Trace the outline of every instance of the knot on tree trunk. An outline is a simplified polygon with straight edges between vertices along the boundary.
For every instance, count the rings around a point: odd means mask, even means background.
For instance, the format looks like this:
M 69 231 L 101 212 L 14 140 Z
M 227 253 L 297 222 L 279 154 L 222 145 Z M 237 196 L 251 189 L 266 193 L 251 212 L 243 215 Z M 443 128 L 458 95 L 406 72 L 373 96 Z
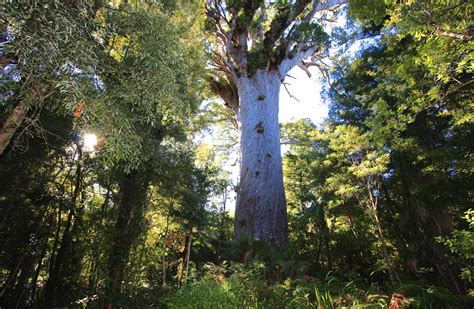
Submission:
M 264 132 L 263 122 L 261 120 L 255 127 L 256 132 L 260 134 L 263 134 Z

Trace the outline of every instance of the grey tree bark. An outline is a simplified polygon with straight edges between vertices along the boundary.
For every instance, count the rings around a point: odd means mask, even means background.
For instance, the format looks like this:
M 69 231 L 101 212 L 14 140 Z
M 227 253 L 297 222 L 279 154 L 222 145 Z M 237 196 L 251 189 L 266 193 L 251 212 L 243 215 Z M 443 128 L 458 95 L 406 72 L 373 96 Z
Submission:
M 280 132 L 278 119 L 280 80 L 278 71 L 260 70 L 250 77 L 242 77 L 237 80 L 237 87 L 239 91 L 239 102 L 240 140 L 240 179 L 235 218 L 234 237 L 249 237 L 284 248 L 288 240 L 288 230 L 286 208 L 286 201 L 283 182 L 282 162 L 280 146 Z

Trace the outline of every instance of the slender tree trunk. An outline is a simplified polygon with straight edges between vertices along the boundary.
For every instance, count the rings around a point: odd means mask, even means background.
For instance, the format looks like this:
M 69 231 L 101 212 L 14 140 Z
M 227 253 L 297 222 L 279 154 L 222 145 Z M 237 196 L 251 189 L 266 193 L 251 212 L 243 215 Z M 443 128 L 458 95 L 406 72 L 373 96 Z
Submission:
M 184 247 L 182 255 L 182 259 L 181 264 L 178 275 L 178 279 L 180 283 L 181 284 L 185 283 L 187 274 L 189 259 L 190 248 L 191 242 L 191 233 L 189 233 L 185 235 L 184 243 Z
M 45 257 L 47 252 L 48 244 L 48 237 L 45 237 L 45 240 L 42 246 L 42 250 L 39 256 L 38 260 L 38 264 L 35 271 L 34 276 L 32 279 L 31 288 L 32 286 L 31 296 L 33 304 L 37 299 L 36 294 L 38 286 L 37 284 L 39 275 L 43 264 L 43 260 Z
M 170 203 L 168 208 L 168 212 L 166 218 L 166 224 L 165 231 L 163 239 L 163 243 L 162 264 L 162 286 L 165 287 L 167 286 L 167 282 L 166 271 L 167 267 L 166 258 L 166 247 L 167 249 L 166 243 L 168 235 L 169 229 L 170 219 L 171 215 L 171 211 L 173 203 Z
M 324 242 L 325 253 L 326 255 L 328 266 L 329 271 L 333 268 L 333 264 L 331 252 L 330 245 L 331 232 L 327 221 L 326 214 L 325 210 L 323 206 L 319 206 L 320 211 L 319 215 L 320 217 L 320 221 L 319 225 L 320 229 L 320 246 L 322 246 L 322 242 Z M 320 250 L 321 247 L 317 249 Z
M 28 106 L 23 102 L 19 102 L 4 122 L 0 127 L 0 155 L 2 155 L 7 147 L 10 143 L 15 133 L 21 124 L 26 115 L 28 111 Z
M 57 222 L 55 235 L 50 255 L 49 268 L 48 273 L 51 274 L 53 270 L 55 264 L 55 260 L 57 249 L 59 245 L 61 228 L 62 222 L 62 213 L 63 203 L 61 203 L 58 210 L 57 217 Z
M 15 264 L 11 266 L 9 274 L 5 282 L 0 291 L 0 307 L 10 308 L 25 308 L 28 302 L 33 300 L 36 282 L 36 275 L 35 266 L 38 262 L 38 270 L 41 265 L 41 261 L 45 254 L 47 248 L 46 243 L 49 235 L 42 235 L 40 232 L 44 225 L 43 221 L 39 222 L 34 219 L 35 225 L 24 226 L 26 235 L 23 239 L 25 242 L 18 243 L 19 248 L 22 248 L 22 256 L 13 257 Z M 44 211 L 36 218 L 44 219 L 48 211 L 48 207 L 45 207 Z M 42 251 L 38 253 L 37 248 L 42 247 Z M 39 239 L 44 239 L 41 246 Z
M 189 271 L 190 255 L 192 240 L 192 233 L 189 234 L 189 239 L 187 247 L 186 256 L 186 263 L 185 276 L 184 285 L 186 285 L 188 277 Z
M 18 262 L 12 270 L 11 268 L 6 281 L 3 285 L 0 295 L 0 306 L 4 306 L 6 308 L 16 308 L 19 302 L 25 288 L 25 280 L 30 273 L 28 269 L 31 262 L 31 254 L 28 249 L 21 258 L 19 258 Z
M 226 210 L 227 195 L 228 193 L 227 188 L 228 187 L 224 188 L 222 206 L 221 204 L 220 213 L 219 234 L 217 248 L 216 252 L 217 256 L 217 260 L 219 264 L 221 261 L 221 255 L 222 245 L 225 239 L 225 230 Z
M 371 211 L 375 220 L 377 230 L 378 234 L 382 247 L 383 252 L 388 268 L 390 280 L 393 285 L 396 281 L 400 283 L 400 281 L 395 271 L 393 262 L 384 237 L 383 232 L 379 218 L 377 210 L 377 204 L 378 203 L 374 202 L 374 196 L 373 198 L 371 194 L 371 198 L 372 202 L 369 207 L 371 207 Z
M 28 281 L 34 271 L 34 265 L 35 259 L 34 255 L 30 252 L 22 264 L 20 275 L 18 281 L 14 290 L 14 294 L 12 298 L 16 301 L 15 308 L 26 308 L 27 301 L 28 295 Z
M 252 77 L 242 77 L 238 79 L 237 84 L 239 94 L 240 146 L 240 181 L 236 209 L 234 231 L 234 237 L 250 237 L 281 248 L 286 247 L 288 240 L 288 228 L 286 208 L 286 201 L 283 183 L 282 161 L 280 146 L 280 132 L 278 119 L 280 80 L 277 71 L 258 70 Z
M 83 176 L 82 165 L 82 150 L 80 146 L 77 146 L 77 152 L 78 156 L 76 166 L 76 170 L 74 182 L 74 190 L 71 197 L 71 208 L 69 211 L 60 245 L 58 251 L 51 268 L 50 269 L 50 273 L 45 288 L 43 303 L 46 306 L 55 306 L 58 300 L 58 296 L 63 296 L 58 294 L 58 289 L 62 283 L 62 270 L 64 262 L 67 258 L 67 254 L 70 248 L 72 240 L 72 228 L 74 221 L 74 215 L 82 188 L 82 180 Z
M 71 228 L 73 223 L 74 211 L 71 209 L 69 212 L 64 232 L 58 252 L 51 269 L 49 275 L 45 288 L 45 292 L 43 300 L 43 304 L 46 306 L 55 306 L 57 302 L 57 290 L 60 284 L 61 278 L 61 268 L 63 267 L 63 263 L 67 256 L 67 252 L 69 248 L 71 240 Z
M 320 230 L 320 232 L 318 236 L 317 247 L 315 259 L 316 264 L 318 268 L 321 268 L 323 265 L 323 261 L 321 261 L 321 251 L 323 240 L 323 234 Z
M 327 232 L 325 234 L 324 242 L 326 255 L 328 263 L 328 269 L 331 270 L 332 270 L 333 266 L 333 262 L 330 245 L 331 233 L 330 229 L 329 228 L 326 222 L 326 228 Z
M 402 200 L 401 201 L 401 205 L 405 211 L 401 221 L 402 223 L 401 234 L 406 243 L 407 249 L 405 253 L 405 269 L 413 276 L 417 276 L 418 266 L 420 261 L 418 255 L 420 244 L 417 240 L 420 229 L 418 219 L 414 210 L 414 206 L 412 200 L 410 186 L 410 176 L 409 171 L 414 170 L 407 165 L 408 158 L 405 155 L 401 154 L 396 159 L 399 164 L 398 168 L 401 180 L 400 187 Z
M 2 286 L 0 293 L 0 300 L 6 301 L 4 300 L 8 298 L 5 294 L 9 294 L 12 289 L 13 291 L 13 288 L 17 279 L 21 266 L 27 255 L 23 254 L 18 260 L 15 264 L 12 264 L 5 281 Z
M 124 276 L 124 271 L 130 252 L 133 243 L 139 235 L 139 230 L 138 226 L 143 216 L 143 210 L 146 200 L 148 183 L 144 176 L 134 171 L 132 174 L 127 174 L 119 185 L 119 199 L 117 203 L 118 214 L 114 229 L 114 234 L 112 248 L 109 256 L 108 267 L 108 271 L 107 294 L 105 308 L 110 309 L 113 307 L 114 299 L 121 295 L 122 283 Z
M 348 219 L 348 224 L 350 229 L 354 236 L 355 236 L 358 240 L 359 236 L 356 231 L 354 225 L 353 221 L 352 216 L 353 215 L 349 214 Z

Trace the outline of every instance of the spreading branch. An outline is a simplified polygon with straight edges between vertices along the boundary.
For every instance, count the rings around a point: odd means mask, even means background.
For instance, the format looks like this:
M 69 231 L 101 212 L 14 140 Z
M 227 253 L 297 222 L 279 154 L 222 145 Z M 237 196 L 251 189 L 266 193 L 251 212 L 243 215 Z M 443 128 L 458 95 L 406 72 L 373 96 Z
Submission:
M 263 24 L 267 18 L 266 12 L 267 6 L 263 0 L 255 1 L 238 1 L 233 4 L 219 0 L 206 0 L 206 12 L 208 19 L 208 25 L 215 34 L 216 38 L 216 48 L 214 49 L 211 66 L 217 71 L 210 80 L 211 88 L 214 94 L 222 98 L 227 106 L 234 112 L 238 112 L 238 105 L 237 80 L 242 77 L 249 77 L 254 71 L 255 67 L 249 67 L 255 65 L 259 69 L 277 69 L 282 83 L 288 72 L 297 65 L 303 66 L 305 60 L 320 53 L 321 49 L 316 43 L 310 40 L 300 41 L 297 34 L 300 25 L 310 24 L 318 13 L 335 7 L 348 2 L 345 0 L 328 0 L 324 2 L 320 0 L 297 0 L 292 4 L 278 5 L 276 14 L 270 24 L 269 28 L 265 33 Z M 262 48 L 261 53 L 258 57 L 265 59 L 263 63 L 249 63 L 249 53 L 254 52 L 261 52 L 257 48 Z M 256 24 L 256 28 L 251 31 L 250 22 Z M 255 17 L 258 12 L 259 16 Z
M 280 65 L 279 70 L 280 77 L 282 80 L 291 69 L 297 65 L 301 67 L 302 61 L 312 56 L 315 57 L 317 52 L 321 52 L 315 45 L 309 45 L 304 42 L 297 43 L 299 42 L 294 41 L 292 32 L 291 30 L 287 37 L 288 44 L 286 51 L 286 56 Z M 310 23 L 314 18 L 316 14 L 322 11 L 347 3 L 347 0 L 329 0 L 323 3 L 317 0 L 313 0 L 311 9 L 302 19 L 302 23 Z M 308 74 L 309 70 L 305 69 L 305 72 L 310 76 L 310 74 Z M 293 26 L 292 30 L 295 28 Z

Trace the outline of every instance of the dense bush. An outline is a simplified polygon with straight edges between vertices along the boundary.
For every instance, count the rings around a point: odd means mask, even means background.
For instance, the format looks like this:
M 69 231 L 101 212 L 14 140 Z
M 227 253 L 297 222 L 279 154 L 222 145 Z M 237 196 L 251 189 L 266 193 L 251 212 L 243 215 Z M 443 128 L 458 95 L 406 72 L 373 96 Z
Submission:
M 197 279 L 169 297 L 165 303 L 171 308 L 387 308 L 391 301 L 398 301 L 400 305 L 412 308 L 457 308 L 474 305 L 473 299 L 468 297 L 458 297 L 445 288 L 428 284 L 422 281 L 411 281 L 396 287 L 388 287 L 382 288 L 375 285 L 367 285 L 361 280 L 351 280 L 338 276 L 331 272 L 315 277 L 304 275 L 289 277 L 280 281 L 271 281 L 266 271 L 275 266 L 270 264 L 254 260 L 245 264 L 234 262 L 230 263 L 224 262 L 220 265 L 208 263 L 204 266 Z
M 266 277 L 265 270 L 272 267 L 261 262 L 254 262 L 249 264 L 234 263 L 230 265 L 225 263 L 221 266 L 207 264 L 200 280 L 190 284 L 171 297 L 168 303 L 171 308 L 313 308 L 318 305 L 328 308 L 344 306 L 354 306 L 380 308 L 385 307 L 389 300 L 388 296 L 374 292 L 366 292 L 367 287 L 360 286 L 353 281 L 346 283 L 329 274 L 322 280 L 317 279 L 307 275 L 297 279 L 289 277 L 282 281 L 273 282 Z

